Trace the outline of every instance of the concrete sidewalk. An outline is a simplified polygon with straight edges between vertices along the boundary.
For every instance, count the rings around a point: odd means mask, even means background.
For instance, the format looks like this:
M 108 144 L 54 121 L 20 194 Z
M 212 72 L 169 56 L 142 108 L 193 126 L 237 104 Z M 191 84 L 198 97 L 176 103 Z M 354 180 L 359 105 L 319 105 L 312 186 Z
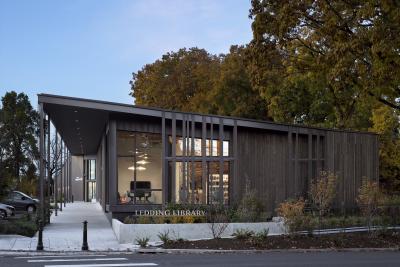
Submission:
M 52 215 L 50 224 L 45 227 L 43 234 L 43 240 L 44 250 L 49 251 L 80 251 L 82 246 L 83 224 L 81 223 L 85 220 L 88 221 L 88 239 L 89 249 L 95 251 L 118 251 L 126 249 L 119 244 L 113 231 L 110 223 L 103 212 L 100 205 L 96 203 L 76 202 L 74 203 L 67 203 L 62 212 L 59 211 L 57 216 Z M 32 238 L 8 235 L 0 235 L 0 250 L 32 251 L 36 250 L 37 240 L 37 235 Z

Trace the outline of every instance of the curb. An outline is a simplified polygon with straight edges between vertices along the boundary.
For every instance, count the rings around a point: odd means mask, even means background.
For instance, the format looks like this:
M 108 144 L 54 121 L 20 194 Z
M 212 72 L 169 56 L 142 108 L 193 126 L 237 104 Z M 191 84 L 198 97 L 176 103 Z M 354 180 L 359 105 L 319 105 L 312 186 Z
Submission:
M 132 254 L 136 252 L 133 250 L 109 251 L 23 251 L 25 250 L 14 251 L 0 250 L 0 256 L 42 256 L 63 255 L 95 255 L 104 254 L 108 255 L 123 254 Z
M 400 252 L 400 247 L 396 248 L 344 248 L 312 249 L 281 249 L 259 250 L 224 250 L 202 249 L 165 249 L 157 248 L 158 249 L 151 248 L 137 249 L 134 253 L 147 254 L 223 254 L 227 253 L 236 254 L 249 254 L 272 253 L 281 253 L 285 252 L 298 253 L 315 253 L 338 252 Z
M 400 247 L 395 248 L 339 248 L 317 249 L 281 249 L 259 250 L 224 250 L 202 249 L 173 249 L 151 248 L 135 249 L 131 250 L 109 251 L 42 251 L 40 252 L 36 251 L 14 251 L 0 250 L 0 256 L 40 256 L 63 255 L 93 255 L 104 254 L 108 255 L 125 254 L 257 254 L 280 253 L 318 253 L 341 252 L 400 252 Z

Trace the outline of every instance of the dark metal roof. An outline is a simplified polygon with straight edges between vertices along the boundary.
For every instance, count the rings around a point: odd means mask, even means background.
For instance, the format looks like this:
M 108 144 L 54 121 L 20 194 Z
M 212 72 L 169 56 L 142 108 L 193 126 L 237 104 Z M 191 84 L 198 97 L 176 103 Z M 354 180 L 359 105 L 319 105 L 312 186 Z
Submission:
M 236 123 L 238 127 L 243 127 L 268 130 L 286 132 L 290 129 L 301 132 L 307 133 L 311 130 L 322 133 L 326 131 L 342 131 L 344 130 L 331 129 L 298 125 L 294 125 L 242 118 L 177 111 L 111 102 L 46 94 L 38 94 L 38 99 L 39 103 L 43 103 L 44 110 L 49 116 L 55 126 L 72 154 L 95 154 L 110 115 L 115 114 L 138 115 L 162 118 L 163 114 L 168 119 L 172 118 L 173 112 L 177 120 L 181 120 L 184 116 L 189 117 L 197 122 L 202 122 L 204 117 L 206 117 L 206 121 L 218 124 L 222 118 L 225 126 L 232 126 Z M 368 132 L 362 132 L 368 134 L 375 134 Z M 343 131 L 346 132 L 355 132 L 353 131 Z

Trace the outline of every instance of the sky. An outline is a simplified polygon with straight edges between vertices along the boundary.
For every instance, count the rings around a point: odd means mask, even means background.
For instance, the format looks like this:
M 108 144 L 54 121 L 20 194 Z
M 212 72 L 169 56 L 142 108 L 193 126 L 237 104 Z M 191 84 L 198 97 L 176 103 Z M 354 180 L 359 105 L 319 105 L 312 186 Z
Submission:
M 0 0 L 0 96 L 11 90 L 27 93 L 34 107 L 37 105 L 37 93 L 45 93 L 133 104 L 134 100 L 129 94 L 130 90 L 129 82 L 133 72 L 137 72 L 145 65 L 153 62 L 164 54 L 185 47 L 201 47 L 214 54 L 227 53 L 232 44 L 247 44 L 252 38 L 251 21 L 248 17 L 251 0 L 73 0 L 34 0 Z

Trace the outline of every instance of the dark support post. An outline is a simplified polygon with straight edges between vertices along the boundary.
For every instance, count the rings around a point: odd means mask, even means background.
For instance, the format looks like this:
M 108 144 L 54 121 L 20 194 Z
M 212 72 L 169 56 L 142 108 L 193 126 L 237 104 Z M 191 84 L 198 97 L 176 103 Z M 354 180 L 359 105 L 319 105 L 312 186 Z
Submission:
M 69 151 L 68 156 L 68 182 L 69 180 L 68 192 L 69 202 L 72 202 L 72 187 L 71 170 L 71 161 L 72 161 L 71 157 L 71 153 Z
M 312 167 L 312 148 L 313 136 L 310 132 L 308 135 L 308 167 L 307 165 L 308 171 L 308 178 L 305 182 L 305 184 L 303 188 L 304 189 L 304 193 L 306 194 L 308 190 L 310 184 L 315 177 L 311 177 L 313 176 Z
M 233 135 L 233 154 L 234 158 L 233 165 L 234 163 L 233 170 L 233 175 L 234 179 L 233 180 L 233 184 L 231 181 L 229 188 L 229 200 L 233 194 L 234 193 L 232 189 L 236 188 L 237 187 L 238 177 L 238 140 L 237 121 L 235 118 L 234 122 Z
M 60 210 L 62 213 L 63 207 L 62 203 L 63 201 L 63 167 L 64 162 L 63 161 L 63 142 L 60 135 L 60 176 L 59 174 L 60 180 Z
M 58 172 L 58 134 L 55 130 L 55 152 L 53 160 L 56 163 L 53 163 L 55 167 L 54 178 L 54 193 L 55 211 L 55 216 L 58 216 L 58 177 L 57 178 Z
M 224 130 L 224 123 L 223 118 L 220 118 L 219 121 L 219 140 L 218 145 L 219 145 L 218 149 L 219 157 L 219 182 L 220 204 L 224 204 L 224 184 L 223 180 L 224 170 L 223 151 Z
M 167 174 L 166 165 L 166 149 L 167 145 L 166 136 L 166 125 L 165 112 L 162 112 L 162 182 L 163 188 L 164 188 L 162 197 L 163 201 L 163 205 L 164 204 L 167 204 L 168 200 L 167 193 Z M 164 209 L 164 205 L 163 206 Z
M 64 196 L 63 200 L 64 204 L 64 207 L 66 207 L 67 191 L 67 164 L 68 160 L 67 155 L 67 149 L 65 143 L 64 146 L 64 159 L 65 157 L 64 162 Z
M 206 191 L 207 185 L 207 171 L 206 166 L 207 168 L 206 161 L 206 128 L 207 126 L 206 121 L 206 117 L 204 116 L 202 116 L 202 130 L 201 149 L 201 155 L 202 163 L 201 161 L 202 167 L 202 184 L 203 192 L 202 202 L 203 204 L 207 204 L 207 197 L 205 192 L 209 191 L 207 189 Z
M 89 249 L 87 239 L 87 223 L 89 223 L 85 220 L 83 223 L 83 239 L 82 250 L 84 251 L 88 251 Z
M 48 115 L 47 124 L 47 177 L 46 194 L 47 198 L 46 205 L 46 217 L 47 223 L 50 223 L 50 205 L 51 185 L 51 179 L 50 154 L 50 129 L 50 119 Z
M 182 170 L 183 184 L 183 188 L 180 189 L 187 190 L 188 190 L 186 186 L 186 178 L 187 180 L 186 171 L 186 151 L 187 153 L 186 144 L 186 121 L 185 116 L 186 115 L 182 114 L 182 154 L 183 158 L 182 163 Z M 179 201 L 182 202 L 181 196 L 185 195 L 183 194 L 179 194 Z M 184 199 L 185 203 L 187 200 L 187 196 L 185 200 Z
M 39 217 L 40 215 L 39 222 L 39 236 L 37 246 L 37 250 L 43 250 L 43 248 L 41 224 L 43 222 L 44 216 L 44 120 L 43 103 L 39 103 L 40 121 L 40 133 L 39 144 L 40 162 L 39 160 L 40 168 L 39 187 L 40 197 L 40 212 Z
M 194 116 L 195 115 L 191 114 L 191 140 L 191 155 L 190 153 L 191 159 L 191 181 L 190 186 L 192 194 L 191 199 L 191 203 L 195 203 L 195 193 L 194 195 L 195 187 L 195 163 L 194 159 L 195 155 L 195 121 Z
M 172 113 L 172 152 L 171 150 L 173 160 L 172 163 L 171 173 L 172 181 L 173 181 L 172 184 L 175 184 L 177 179 L 176 178 L 176 114 L 174 113 Z M 171 200 L 174 204 L 176 202 L 176 198 L 175 197 L 177 192 L 174 190 L 176 190 L 174 186 L 171 186 L 172 193 L 171 191 L 169 195 L 173 196 Z

